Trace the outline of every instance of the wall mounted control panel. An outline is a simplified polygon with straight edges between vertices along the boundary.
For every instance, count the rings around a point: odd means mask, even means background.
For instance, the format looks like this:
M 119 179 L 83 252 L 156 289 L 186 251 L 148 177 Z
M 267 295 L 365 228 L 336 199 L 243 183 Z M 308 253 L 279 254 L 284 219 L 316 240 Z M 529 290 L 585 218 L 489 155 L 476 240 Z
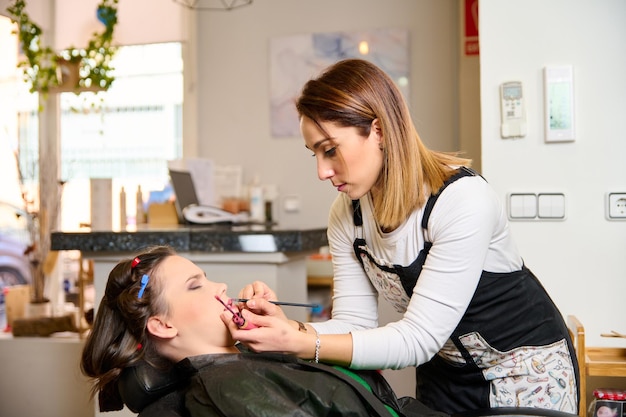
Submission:
M 524 137 L 526 134 L 526 112 L 522 87 L 522 83 L 518 81 L 511 81 L 500 84 L 501 114 L 501 138 L 508 138 Z
M 566 142 L 575 140 L 574 86 L 573 66 L 552 66 L 544 68 L 545 124 L 545 142 Z

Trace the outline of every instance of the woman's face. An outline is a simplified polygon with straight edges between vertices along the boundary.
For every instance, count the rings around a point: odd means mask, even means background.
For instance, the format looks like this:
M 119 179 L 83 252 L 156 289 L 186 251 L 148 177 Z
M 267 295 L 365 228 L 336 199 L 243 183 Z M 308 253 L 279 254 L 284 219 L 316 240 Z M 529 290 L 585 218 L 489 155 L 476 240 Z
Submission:
M 356 127 L 342 127 L 330 122 L 319 123 L 328 136 L 309 117 L 302 117 L 300 123 L 301 132 L 307 148 L 313 152 L 317 162 L 318 177 L 322 180 L 329 180 L 338 191 L 346 193 L 353 200 L 362 197 L 374 186 L 381 172 L 383 165 L 383 153 L 381 149 L 382 138 L 377 120 L 373 121 L 369 136 L 365 137 L 360 135 Z
M 194 355 L 232 351 L 234 343 L 229 332 L 219 316 L 225 309 L 215 297 L 216 295 L 227 303 L 228 299 L 226 295 L 227 286 L 223 283 L 216 283 L 207 279 L 205 273 L 196 265 L 187 259 L 180 256 L 170 256 L 161 263 L 156 272 L 160 278 L 160 283 L 162 287 L 162 295 L 168 305 L 168 315 L 164 320 L 170 328 L 175 329 L 175 336 L 172 340 L 175 347 L 181 351 L 181 358 Z

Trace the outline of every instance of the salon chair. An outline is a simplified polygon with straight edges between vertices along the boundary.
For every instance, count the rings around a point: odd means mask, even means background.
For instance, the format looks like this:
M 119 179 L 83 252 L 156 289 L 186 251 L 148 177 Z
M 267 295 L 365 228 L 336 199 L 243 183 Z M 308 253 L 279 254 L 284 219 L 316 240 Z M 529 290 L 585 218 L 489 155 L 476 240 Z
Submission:
M 145 362 L 141 362 L 137 365 L 124 370 L 118 384 L 119 393 L 124 404 L 134 413 L 138 413 L 138 417 L 185 417 L 183 392 L 191 376 L 196 372 L 189 362 L 183 361 L 170 370 L 166 371 L 154 368 Z
M 143 360 L 134 366 L 125 369 L 119 379 L 117 388 L 123 404 L 134 413 L 138 413 L 138 417 L 187 417 L 184 404 L 185 393 L 191 377 L 197 372 L 189 359 L 184 359 L 169 370 L 156 369 Z M 361 372 L 362 381 L 358 382 L 339 371 L 328 369 L 324 372 L 332 373 L 344 380 L 352 382 L 353 387 L 358 387 L 357 392 L 361 391 L 360 397 L 371 401 L 372 409 L 377 411 L 377 415 L 388 415 L 388 411 L 384 408 L 381 399 L 385 399 L 387 391 L 393 396 L 393 392 L 387 383 L 377 383 L 382 377 L 378 373 L 365 371 L 369 377 Z M 418 415 L 422 417 L 449 417 L 448 415 L 430 410 L 415 400 L 407 398 L 398 400 L 397 406 L 407 407 L 411 415 Z M 100 398 L 101 411 L 112 411 L 122 407 L 117 397 L 112 403 Z M 382 393 L 380 398 L 368 391 L 360 383 L 365 381 L 373 388 L 382 386 L 386 388 Z M 308 366 L 317 368 L 318 364 L 308 363 Z
M 196 371 L 188 360 L 183 360 L 170 370 L 165 371 L 154 368 L 145 362 L 141 362 L 136 366 L 128 368 L 123 372 L 119 381 L 118 388 L 122 401 L 133 413 L 138 413 L 138 417 L 185 417 L 184 398 L 184 391 L 191 377 Z M 448 417 L 579 417 L 578 415 L 559 411 L 539 408 L 508 407 L 475 410 L 456 414 Z M 419 415 L 425 417 L 440 417 L 442 413 L 432 412 L 416 401 L 415 406 L 405 409 L 412 415 Z

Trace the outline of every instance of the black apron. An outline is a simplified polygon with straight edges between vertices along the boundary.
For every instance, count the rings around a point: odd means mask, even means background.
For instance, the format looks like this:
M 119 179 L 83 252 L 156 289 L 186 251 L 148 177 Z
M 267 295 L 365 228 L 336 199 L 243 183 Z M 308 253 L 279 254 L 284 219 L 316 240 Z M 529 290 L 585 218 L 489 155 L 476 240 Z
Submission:
M 450 414 L 499 407 L 536 407 L 558 410 L 576 414 L 578 410 L 578 367 L 572 342 L 561 314 L 537 278 L 525 267 L 510 273 L 495 273 L 483 271 L 471 302 L 449 340 L 437 354 L 427 362 L 418 366 L 416 372 L 417 380 L 416 397 L 428 406 Z M 364 236 L 354 240 L 354 252 L 376 289 L 401 312 L 405 311 L 433 242 L 426 242 L 415 261 L 409 267 L 393 264 L 377 258 L 367 246 Z M 426 202 L 421 227 L 427 230 L 428 219 L 438 197 L 448 185 L 461 177 L 478 175 L 469 168 L 462 167 Z M 355 226 L 362 229 L 362 216 L 358 199 L 353 202 Z

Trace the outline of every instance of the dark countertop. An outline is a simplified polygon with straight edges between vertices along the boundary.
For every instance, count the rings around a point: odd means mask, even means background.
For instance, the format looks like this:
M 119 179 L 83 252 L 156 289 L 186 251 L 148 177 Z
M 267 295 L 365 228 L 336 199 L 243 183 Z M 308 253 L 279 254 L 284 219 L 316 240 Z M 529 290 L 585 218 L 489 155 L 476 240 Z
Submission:
M 153 245 L 170 245 L 180 252 L 197 252 L 212 253 L 235 252 L 299 252 L 316 250 L 327 244 L 326 228 L 308 229 L 284 229 L 273 226 L 256 225 L 164 226 L 156 226 L 142 225 L 141 227 L 119 231 L 83 231 L 69 232 L 59 231 L 51 233 L 51 250 L 78 250 L 86 252 L 134 252 Z M 248 248 L 246 242 L 254 242 L 253 248 Z

